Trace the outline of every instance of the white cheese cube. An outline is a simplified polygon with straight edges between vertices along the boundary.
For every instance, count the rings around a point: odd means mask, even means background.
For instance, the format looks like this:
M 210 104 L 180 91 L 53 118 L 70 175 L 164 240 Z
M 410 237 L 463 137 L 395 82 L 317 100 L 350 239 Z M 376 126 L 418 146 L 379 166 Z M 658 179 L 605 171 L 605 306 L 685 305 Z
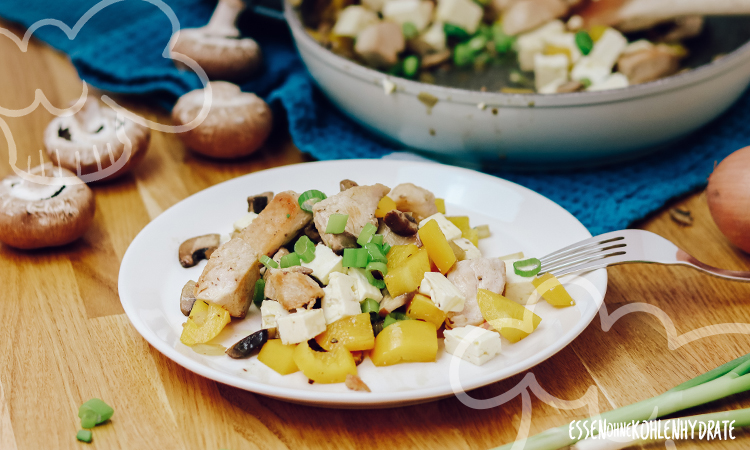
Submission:
M 618 72 L 610 75 L 608 78 L 601 82 L 596 84 L 593 84 L 586 90 L 591 91 L 601 91 L 606 90 L 619 89 L 624 88 L 629 86 L 629 82 L 628 78 L 623 74 Z
M 365 274 L 365 270 L 360 268 L 346 268 L 346 274 L 348 275 L 356 280 L 356 301 L 361 302 L 368 298 L 370 298 L 379 302 L 382 300 L 383 296 L 381 290 L 371 284 L 368 280 Z
M 332 273 L 329 282 L 328 286 L 323 289 L 325 293 L 321 303 L 326 323 L 331 323 L 344 317 L 355 315 L 361 313 L 361 308 L 357 298 L 357 281 L 354 277 L 341 273 Z
M 458 260 L 468 260 L 480 258 L 482 257 L 482 255 L 478 248 L 469 240 L 465 238 L 459 238 L 449 242 Z
M 248 212 L 247 214 L 233 223 L 233 227 L 235 231 L 240 231 L 249 226 L 252 221 L 259 215 L 253 212 Z
M 545 46 L 551 46 L 568 50 L 570 60 L 571 64 L 576 62 L 583 56 L 578 46 L 575 41 L 575 33 L 564 33 L 562 34 L 555 34 L 544 37 Z
M 337 255 L 328 247 L 324 244 L 320 243 L 315 247 L 315 258 L 309 263 L 301 261 L 302 266 L 313 270 L 312 276 L 319 280 L 323 285 L 327 285 L 329 282 L 329 277 L 331 273 L 339 272 L 343 273 L 344 269 L 342 265 L 342 257 Z
M 395 0 L 386 2 L 383 6 L 382 11 L 384 19 L 395 22 L 402 26 L 408 22 L 412 23 L 420 32 L 426 28 L 430 24 L 433 8 L 433 2 L 426 0 Z
M 569 60 L 567 56 L 563 54 L 549 55 L 537 54 L 534 58 L 534 62 L 535 84 L 538 91 L 551 83 L 556 82 L 565 83 L 568 79 L 568 72 Z
M 619 32 L 609 27 L 596 43 L 588 56 L 594 65 L 599 66 L 606 67 L 611 71 L 621 54 L 628 44 L 627 39 Z
M 586 79 L 590 81 L 592 85 L 595 84 L 600 83 L 607 79 L 611 73 L 611 69 L 612 68 L 596 64 L 593 60 L 588 57 L 582 57 L 576 64 L 572 70 L 570 75 L 573 80 L 580 81 Z
M 437 213 L 426 218 L 419 222 L 419 228 L 423 227 L 431 220 L 435 220 L 440 229 L 445 236 L 445 237 L 449 242 L 462 237 L 462 231 L 455 225 L 451 222 L 441 213 Z
M 436 20 L 442 22 L 451 24 L 460 27 L 470 35 L 474 34 L 478 28 L 483 14 L 483 8 L 471 0 L 439 0 L 436 15 Z
M 519 35 L 514 45 L 514 47 L 518 55 L 519 63 L 522 71 L 530 71 L 534 70 L 534 55 L 542 53 L 546 44 L 545 39 L 555 35 L 565 34 L 565 26 L 563 22 L 557 20 L 548 23 L 530 32 Z
M 380 12 L 382 9 L 384 5 L 388 0 L 362 0 L 361 2 L 362 6 L 363 6 L 372 11 L 376 12 Z
M 535 288 L 532 283 L 533 277 L 523 277 L 515 273 L 513 263 L 520 260 L 505 260 L 506 272 L 506 282 L 504 294 L 505 297 L 522 305 L 533 304 L 539 302 L 540 296 L 534 294 Z
M 538 93 L 545 94 L 553 94 L 558 92 L 558 88 L 568 81 L 562 79 L 558 79 L 548 84 L 537 90 Z
M 332 30 L 333 35 L 356 38 L 360 32 L 368 26 L 380 21 L 376 13 L 362 6 L 356 5 L 351 5 L 340 11 L 338 18 Z
M 628 54 L 635 53 L 646 50 L 650 50 L 656 46 L 653 43 L 645 39 L 641 39 L 628 44 L 625 48 L 622 53 L 623 55 Z
M 431 298 L 438 308 L 445 312 L 458 312 L 462 311 L 464 307 L 465 299 L 461 292 L 445 276 L 438 272 L 426 272 L 419 288 L 419 292 Z
M 455 328 L 444 331 L 444 343 L 446 351 L 451 354 L 478 366 L 482 365 L 499 354 L 501 350 L 502 342 L 498 333 L 475 326 L 469 325 L 468 326 Z M 462 342 L 466 342 L 467 348 L 462 351 L 458 351 L 458 347 Z
M 271 300 L 264 300 L 261 305 L 262 322 L 260 327 L 263 329 L 272 329 L 277 328 L 277 322 L 278 318 L 291 314 L 277 301 Z
M 285 345 L 301 343 L 313 338 L 326 330 L 326 323 L 324 313 L 322 309 L 315 309 L 311 310 L 302 310 L 277 318 L 277 328 L 281 341 Z
M 435 22 L 418 38 L 433 52 L 437 52 L 445 50 L 446 46 L 447 38 L 444 30 L 444 26 L 442 22 Z

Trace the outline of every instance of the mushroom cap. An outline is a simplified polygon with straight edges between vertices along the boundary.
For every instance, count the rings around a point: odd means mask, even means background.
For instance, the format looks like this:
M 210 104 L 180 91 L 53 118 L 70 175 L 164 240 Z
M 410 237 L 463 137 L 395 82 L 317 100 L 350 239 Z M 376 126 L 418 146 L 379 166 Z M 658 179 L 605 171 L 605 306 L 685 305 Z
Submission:
M 174 57 L 175 52 L 184 55 L 196 61 L 203 69 L 210 79 L 241 81 L 249 77 L 260 67 L 262 60 L 262 55 L 260 47 L 255 40 L 248 38 L 240 38 L 232 36 L 218 35 L 203 28 L 189 28 L 181 30 L 173 36 L 170 55 L 181 68 L 188 68 Z
M 266 102 L 252 93 L 242 92 L 238 86 L 227 82 L 210 82 L 212 93 L 211 108 L 205 120 L 196 127 L 178 135 L 185 145 L 198 153 L 214 158 L 229 159 L 248 155 L 260 148 L 271 132 L 273 119 L 272 113 Z M 179 99 L 172 111 L 172 118 L 176 125 L 185 125 L 197 117 L 203 106 L 204 98 L 204 89 L 199 89 L 187 93 Z
M 130 148 L 130 156 L 123 166 L 111 174 L 88 181 L 101 181 L 114 179 L 126 173 L 143 159 L 150 143 L 150 129 L 146 127 L 118 116 L 112 108 L 101 108 L 98 99 L 89 97 L 81 110 L 72 116 L 57 117 L 51 121 L 45 130 L 44 141 L 46 151 L 53 163 L 81 176 L 94 174 L 120 162 L 127 149 Z M 117 134 L 120 129 L 124 130 L 126 138 L 123 143 Z
M 17 176 L 10 176 L 0 181 L 0 241 L 10 246 L 22 249 L 31 249 L 64 245 L 77 239 L 86 232 L 93 220 L 95 209 L 95 202 L 92 190 L 86 184 L 62 185 L 54 183 L 55 178 L 75 176 L 72 172 L 48 163 L 33 169 L 31 173 L 37 175 L 45 174 L 51 179 L 48 185 L 34 183 Z

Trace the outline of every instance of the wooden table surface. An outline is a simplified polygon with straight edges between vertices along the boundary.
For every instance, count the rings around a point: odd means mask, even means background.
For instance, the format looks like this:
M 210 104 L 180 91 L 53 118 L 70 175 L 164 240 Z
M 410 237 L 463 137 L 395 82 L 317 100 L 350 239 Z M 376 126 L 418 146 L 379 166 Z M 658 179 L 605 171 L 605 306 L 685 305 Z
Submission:
M 175 136 L 154 132 L 148 156 L 132 174 L 110 184 L 94 187 L 97 210 L 94 224 L 80 241 L 60 249 L 22 252 L 0 245 L 0 439 L 1 450 L 25 450 L 83 448 L 74 437 L 79 428 L 78 406 L 91 397 L 101 397 L 116 409 L 112 421 L 94 429 L 93 449 L 285 449 L 416 448 L 485 449 L 513 441 L 522 422 L 521 396 L 499 407 L 475 411 L 454 398 L 411 407 L 381 410 L 341 411 L 299 406 L 263 397 L 205 379 L 168 360 L 141 338 L 124 314 L 116 291 L 119 264 L 131 240 L 147 223 L 176 202 L 216 183 L 266 168 L 300 162 L 306 159 L 282 134 L 251 159 L 225 164 L 198 158 L 186 151 Z M 714 279 L 684 268 L 632 265 L 612 268 L 605 306 L 609 314 L 626 304 L 641 302 L 660 308 L 668 319 L 642 312 L 625 315 L 605 332 L 598 317 L 572 344 L 531 370 L 542 388 L 559 399 L 576 400 L 591 390 L 601 412 L 647 398 L 750 351 L 750 325 L 738 325 L 736 334 L 709 336 L 699 328 L 724 323 L 750 323 L 750 286 Z M 31 104 L 37 89 L 41 89 L 55 107 L 63 107 L 80 95 L 82 85 L 67 58 L 33 40 L 27 53 L 21 53 L 9 39 L 0 39 L 0 107 L 21 108 Z M 672 204 L 692 211 L 696 223 L 688 228 L 671 221 L 665 209 L 638 225 L 668 238 L 706 263 L 730 269 L 750 269 L 750 258 L 730 246 L 716 228 L 708 212 L 704 194 L 697 193 Z M 1 118 L 9 127 L 19 151 L 19 161 L 38 157 L 44 129 L 53 116 L 41 107 L 25 117 Z M 564 410 L 548 405 L 532 394 L 531 433 L 588 416 L 587 408 Z M 677 448 L 750 448 L 750 434 L 739 433 L 738 441 L 702 443 L 677 441 Z M 490 398 L 511 389 L 524 377 L 525 373 L 472 392 L 473 397 Z M 750 406 L 749 394 L 690 412 L 703 412 Z M 131 109 L 150 118 L 167 121 L 165 113 L 130 102 Z M 668 330 L 678 335 L 695 339 L 673 349 L 668 346 Z M 12 174 L 6 157 L 0 160 L 0 177 Z M 1 155 L 9 153 L 5 135 L 0 144 Z

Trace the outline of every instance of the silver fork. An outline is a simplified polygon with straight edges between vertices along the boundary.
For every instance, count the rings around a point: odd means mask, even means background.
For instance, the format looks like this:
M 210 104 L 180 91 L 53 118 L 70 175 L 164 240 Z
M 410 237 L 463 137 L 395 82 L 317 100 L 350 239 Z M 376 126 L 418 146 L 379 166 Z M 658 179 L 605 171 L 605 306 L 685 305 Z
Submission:
M 541 264 L 541 273 L 549 272 L 557 277 L 576 272 L 584 272 L 606 267 L 612 265 L 628 263 L 651 263 L 671 265 L 682 265 L 689 266 L 715 276 L 732 280 L 750 282 L 750 272 L 724 270 L 707 265 L 699 261 L 663 237 L 645 230 L 623 230 L 607 233 L 584 240 L 559 250 L 540 258 Z

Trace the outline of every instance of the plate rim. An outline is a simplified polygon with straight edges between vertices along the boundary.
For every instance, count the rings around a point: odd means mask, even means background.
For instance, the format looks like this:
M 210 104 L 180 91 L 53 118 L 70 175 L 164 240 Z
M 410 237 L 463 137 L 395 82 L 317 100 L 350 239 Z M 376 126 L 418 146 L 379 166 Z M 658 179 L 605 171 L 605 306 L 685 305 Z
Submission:
M 149 232 L 161 217 L 188 201 L 205 196 L 222 185 L 236 183 L 261 173 L 282 172 L 292 167 L 361 164 L 369 163 L 431 168 L 438 167 L 445 170 L 478 176 L 494 182 L 506 183 L 528 195 L 539 197 L 572 219 L 590 238 L 591 234 L 575 216 L 550 199 L 530 189 L 506 179 L 465 168 L 429 162 L 375 159 L 346 159 L 297 163 L 251 172 L 219 183 L 192 194 L 169 207 L 143 227 L 129 245 L 121 261 L 118 277 L 118 294 L 126 316 L 141 337 L 164 356 L 184 368 L 205 378 L 251 392 L 293 403 L 337 408 L 406 406 L 439 399 L 455 395 L 451 385 L 414 389 L 409 391 L 379 392 L 377 400 L 370 400 L 371 396 L 358 395 L 354 392 L 307 391 L 271 385 L 225 373 L 187 357 L 156 335 L 138 315 L 132 303 L 122 300 L 128 296 L 128 284 L 124 278 L 134 253 L 135 243 Z M 573 342 L 591 323 L 598 313 L 599 307 L 591 309 L 590 314 L 581 316 L 579 323 L 585 324 L 575 331 L 568 341 L 561 345 L 555 344 L 527 359 L 517 371 L 499 379 L 492 377 L 491 373 L 482 376 L 470 383 L 462 384 L 464 393 L 511 377 L 528 370 L 553 356 Z M 603 286 L 601 298 L 593 299 L 601 307 L 608 287 L 608 277 L 606 269 L 599 269 L 589 273 L 603 278 L 601 282 Z

